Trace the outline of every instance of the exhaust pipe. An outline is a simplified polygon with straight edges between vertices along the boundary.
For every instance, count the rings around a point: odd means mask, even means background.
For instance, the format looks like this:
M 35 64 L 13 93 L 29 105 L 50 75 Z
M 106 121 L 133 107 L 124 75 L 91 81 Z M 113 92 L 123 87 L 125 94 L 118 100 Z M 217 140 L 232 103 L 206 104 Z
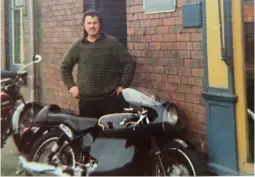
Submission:
M 50 165 L 42 163 L 32 162 L 28 162 L 24 157 L 20 156 L 18 158 L 18 168 L 16 172 L 16 175 L 18 175 L 22 173 L 23 172 L 28 172 L 28 173 L 36 175 L 37 174 L 51 175 L 54 176 L 72 176 L 64 172 L 64 170 L 67 170 L 59 167 L 57 167 Z

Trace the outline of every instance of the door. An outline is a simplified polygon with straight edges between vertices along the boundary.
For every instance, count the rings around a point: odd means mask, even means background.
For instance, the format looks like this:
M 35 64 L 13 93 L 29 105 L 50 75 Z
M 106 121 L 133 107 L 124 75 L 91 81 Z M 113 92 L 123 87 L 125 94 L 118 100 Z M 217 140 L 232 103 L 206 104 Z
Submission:
M 9 56 L 8 61 L 9 65 L 8 69 L 12 71 L 16 71 L 23 66 L 24 62 L 24 19 L 23 14 L 24 4 L 24 0 L 10 0 L 9 3 L 9 30 Z
M 102 0 L 94 0 L 95 9 L 99 11 L 100 12 L 103 19 L 103 30 L 107 33 L 116 37 L 126 48 L 127 44 L 127 34 L 126 5 L 126 0 L 108 0 L 110 1 Z
M 235 10 L 233 14 L 233 23 L 234 59 L 235 81 L 235 88 L 238 99 L 236 107 L 237 133 L 238 152 L 239 166 L 240 172 L 246 174 L 254 174 L 254 118 L 251 117 L 254 112 L 254 4 L 253 0 L 234 0 L 235 2 L 231 8 Z

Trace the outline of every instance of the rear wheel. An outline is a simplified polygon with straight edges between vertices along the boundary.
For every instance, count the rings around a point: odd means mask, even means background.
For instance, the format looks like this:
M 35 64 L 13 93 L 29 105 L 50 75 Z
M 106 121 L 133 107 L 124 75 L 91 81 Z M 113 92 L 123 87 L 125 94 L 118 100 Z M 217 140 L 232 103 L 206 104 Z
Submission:
M 202 176 L 206 175 L 206 171 L 207 172 L 204 160 L 194 151 L 190 149 L 181 147 L 177 144 L 174 143 L 167 146 L 161 151 L 161 154 L 157 155 L 155 159 L 155 168 L 154 175 L 157 176 Z

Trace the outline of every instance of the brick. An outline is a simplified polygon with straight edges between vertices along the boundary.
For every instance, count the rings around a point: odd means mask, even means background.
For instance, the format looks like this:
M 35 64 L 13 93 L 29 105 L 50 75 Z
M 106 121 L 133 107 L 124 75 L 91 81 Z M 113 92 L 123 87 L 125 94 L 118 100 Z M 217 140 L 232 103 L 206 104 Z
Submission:
M 128 28 L 127 31 L 128 36 L 129 35 L 133 35 L 135 33 L 135 29 L 133 28 Z
M 182 6 L 186 0 L 179 0 L 175 1 L 177 2 L 177 7 L 182 7 Z
M 176 23 L 176 19 L 172 17 L 168 18 L 164 18 L 163 21 L 163 25 L 166 26 L 171 25 L 175 25 Z
M 166 83 L 165 87 L 166 89 L 167 90 L 171 92 L 176 92 L 178 87 L 177 86 L 176 84 L 170 83 Z
M 203 57 L 202 51 L 191 51 L 191 58 L 194 59 L 202 59 Z
M 193 85 L 199 86 L 203 86 L 203 81 L 201 77 L 196 77 L 195 80 L 195 84 Z
M 143 65 L 142 68 L 142 72 L 147 72 L 151 73 L 152 71 L 152 66 L 148 65 Z
M 167 81 L 170 83 L 175 83 L 176 82 L 175 79 L 175 75 L 168 75 L 167 77 Z
M 178 69 L 178 75 L 185 75 L 190 76 L 191 74 L 191 69 L 190 68 L 180 67 Z
M 179 78 L 181 84 L 188 84 L 188 76 L 175 76 Z
M 152 86 L 148 88 L 161 89 L 163 89 L 165 86 L 165 84 L 161 82 L 156 81 L 152 81 Z
M 174 24 L 178 25 L 180 25 L 184 22 L 182 22 L 182 17 L 176 17 L 176 21 L 175 19 L 176 23 Z
M 163 41 L 164 39 L 162 35 L 152 35 L 152 41 L 157 42 Z
M 184 42 L 176 42 L 177 49 L 183 50 L 188 48 L 186 48 L 186 43 Z
M 175 42 L 177 40 L 177 36 L 174 34 L 165 34 L 163 37 L 165 42 Z
M 172 33 L 181 34 L 182 33 L 184 29 L 182 25 L 173 25 L 175 26 L 170 26 L 169 29 Z
M 198 94 L 198 95 L 202 93 L 202 89 L 203 90 L 201 86 L 192 86 L 192 93 L 194 94 Z
M 138 20 L 142 20 L 145 19 L 144 16 L 144 14 L 142 13 L 138 13 L 137 16 Z
M 203 69 L 197 68 L 192 68 L 192 76 L 203 77 Z
M 172 66 L 179 67 L 183 66 L 183 60 L 181 59 L 170 59 L 172 58 L 166 60 L 166 65 L 170 66 L 174 67 Z
M 161 74 L 159 74 L 151 73 L 151 79 L 152 81 L 156 81 L 160 82 L 161 80 Z
M 138 18 L 138 14 L 134 13 L 130 14 L 127 14 L 127 20 L 132 21 L 133 20 L 137 20 Z
M 145 36 L 141 36 L 141 41 L 146 42 L 151 42 L 151 36 L 149 35 L 143 35 Z
M 146 30 L 146 34 L 150 35 L 157 34 L 157 32 L 156 27 L 147 27 Z
M 164 58 L 177 58 L 177 51 L 175 50 L 167 50 L 163 52 L 164 56 Z
M 177 50 L 177 54 L 178 58 L 186 58 L 184 59 L 188 58 L 192 58 L 191 57 L 190 51 L 186 50 Z
M 129 27 L 132 28 L 139 28 L 140 24 L 139 25 L 139 21 L 129 21 Z
M 163 42 L 159 45 L 161 46 L 161 50 L 166 50 L 173 49 L 174 44 L 171 42 Z
M 165 67 L 165 73 L 168 74 L 174 75 L 177 74 L 177 68 L 175 67 Z
M 167 75 L 165 74 L 161 74 L 161 79 L 163 83 L 166 83 L 167 81 Z
M 189 34 L 177 34 L 177 41 L 182 41 L 187 42 L 191 39 L 190 38 Z
M 203 68 L 204 64 L 204 61 L 202 60 L 198 60 L 198 66 L 199 68 Z
M 192 93 L 192 86 L 188 85 L 178 85 L 178 92 L 187 93 Z
M 164 73 L 165 69 L 163 66 L 153 66 L 152 68 L 152 72 L 155 73 Z
M 140 27 L 143 27 L 141 28 L 146 27 L 150 27 L 151 25 L 151 21 L 149 20 L 139 20 L 141 21 L 136 21 L 140 23 Z M 147 32 L 146 34 L 148 34 Z
M 192 48 L 195 50 L 202 50 L 202 43 L 200 42 L 193 42 L 192 44 Z
M 141 9 L 140 5 L 136 5 L 134 6 L 130 6 L 129 9 L 129 13 L 136 13 L 141 11 Z
M 190 38 L 191 41 L 202 41 L 202 34 L 200 33 L 191 33 Z
M 184 60 L 184 66 L 187 67 L 192 67 L 190 68 L 198 67 L 198 61 L 196 60 L 190 60 L 186 59 L 188 60 Z
M 185 99 L 184 93 L 182 93 L 176 92 L 178 93 L 175 92 L 171 93 L 173 92 L 169 93 L 171 94 L 171 98 L 175 100 L 182 101 L 186 100 Z
M 150 43 L 150 49 L 153 50 L 157 50 L 161 48 L 161 44 L 159 43 Z
M 154 26 L 162 26 L 162 19 L 153 19 L 151 20 L 151 24 L 152 28 Z
M 158 27 L 157 28 L 157 34 L 165 34 L 169 33 L 169 31 L 168 26 L 160 26 Z
M 149 43 L 134 43 L 134 49 L 139 50 L 145 50 L 149 49 Z
M 141 50 L 132 50 L 131 54 L 136 57 L 142 56 L 141 55 Z
M 199 105 L 200 99 L 199 101 L 199 96 L 197 95 L 187 93 L 186 95 L 185 93 L 185 100 L 186 98 L 187 102 L 194 103 L 198 103 Z
M 128 6 L 141 5 L 143 4 L 143 0 L 133 0 L 131 1 L 126 1 L 126 5 Z

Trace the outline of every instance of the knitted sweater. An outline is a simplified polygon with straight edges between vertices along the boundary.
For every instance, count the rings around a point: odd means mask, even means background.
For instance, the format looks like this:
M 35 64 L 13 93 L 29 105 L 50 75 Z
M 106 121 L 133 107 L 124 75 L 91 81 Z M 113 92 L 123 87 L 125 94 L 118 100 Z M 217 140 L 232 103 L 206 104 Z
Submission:
M 61 63 L 61 73 L 64 83 L 69 89 L 73 86 L 77 85 L 79 89 L 79 95 L 87 100 L 91 100 L 100 99 L 112 93 L 119 86 L 124 88 L 128 87 L 131 83 L 134 75 L 136 64 L 132 57 L 128 52 L 121 44 L 117 39 L 110 35 L 102 34 L 99 39 L 94 42 L 90 42 L 83 38 L 78 40 L 72 44 L 69 50 L 65 55 Z M 75 83 L 72 74 L 73 68 L 75 64 L 78 64 L 77 83 Z

